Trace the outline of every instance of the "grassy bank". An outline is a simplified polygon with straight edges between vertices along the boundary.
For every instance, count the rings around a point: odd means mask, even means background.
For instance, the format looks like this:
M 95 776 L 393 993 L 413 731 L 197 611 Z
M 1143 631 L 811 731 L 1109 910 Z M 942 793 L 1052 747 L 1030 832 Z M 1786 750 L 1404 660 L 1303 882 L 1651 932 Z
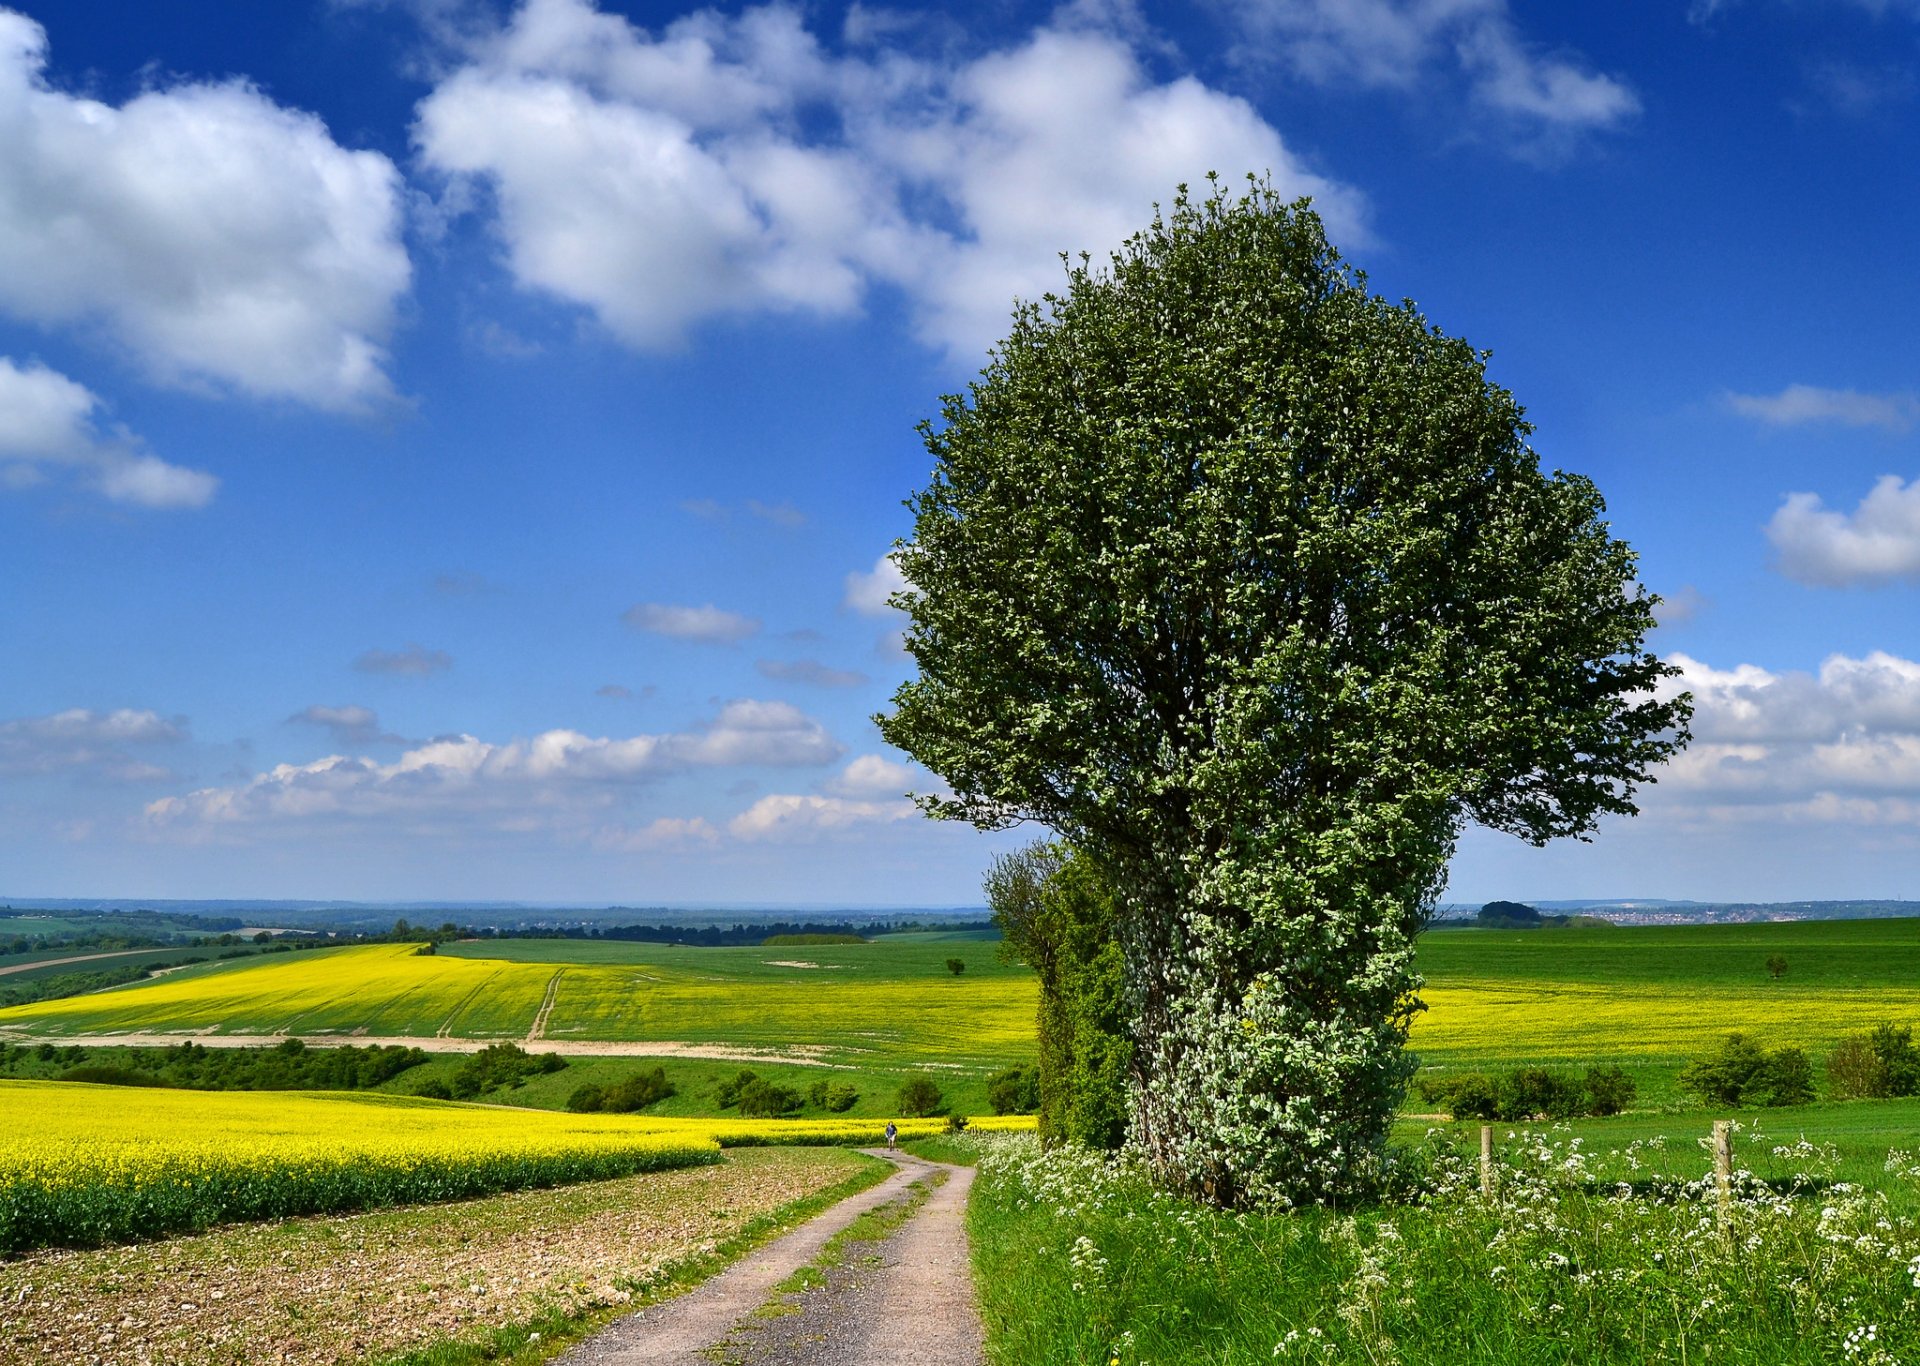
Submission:
M 1569 1133 L 1516 1132 L 1501 1150 L 1498 1199 L 1481 1199 L 1475 1159 L 1440 1148 L 1402 1170 L 1400 1200 L 1352 1213 L 1220 1214 L 1154 1193 L 1134 1171 L 1081 1151 L 1041 1154 L 1030 1138 L 986 1142 L 968 1218 L 994 1363 L 1223 1363 L 1289 1361 L 1372 1363 L 1727 1362 L 1901 1361 L 1920 1351 L 1920 1235 L 1911 1163 L 1899 1164 L 1872 1189 L 1833 1181 L 1833 1157 L 1811 1143 L 1789 1156 L 1795 1173 L 1778 1188 L 1742 1176 L 1723 1228 L 1709 1181 L 1641 1179 L 1618 1185 L 1602 1173 L 1631 1170 L 1638 1154 L 1624 1147 L 1595 1156 Z

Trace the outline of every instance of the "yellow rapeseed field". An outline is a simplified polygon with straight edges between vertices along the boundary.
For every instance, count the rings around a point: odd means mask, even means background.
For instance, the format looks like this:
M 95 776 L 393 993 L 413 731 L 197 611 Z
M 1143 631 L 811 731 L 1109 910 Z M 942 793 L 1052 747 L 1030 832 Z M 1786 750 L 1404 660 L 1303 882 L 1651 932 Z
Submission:
M 46 1244 L 95 1244 L 206 1226 L 213 1223 L 463 1197 L 717 1161 L 721 1146 L 874 1144 L 882 1141 L 885 1120 L 684 1119 L 570 1114 L 356 1093 L 205 1092 L 30 1081 L 0 1081 L 0 1253 Z M 945 1119 L 901 1120 L 904 1138 L 943 1132 Z M 981 1130 L 1031 1128 L 1031 1116 L 976 1120 Z
M 186 1091 L 27 1081 L 0 1081 L 0 1253 L 43 1244 L 93 1244 L 192 1228 L 226 1220 L 262 1218 L 470 1196 L 719 1160 L 718 1143 L 693 1129 L 669 1131 L 616 1116 L 569 1115 L 358 1094 Z

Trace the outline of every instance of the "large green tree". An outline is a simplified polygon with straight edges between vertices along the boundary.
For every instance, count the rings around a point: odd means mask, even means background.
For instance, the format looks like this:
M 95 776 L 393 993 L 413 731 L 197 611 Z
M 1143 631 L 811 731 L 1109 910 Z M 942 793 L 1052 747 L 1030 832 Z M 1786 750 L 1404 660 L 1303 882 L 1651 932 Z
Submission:
M 882 733 L 949 783 L 927 809 L 989 828 L 1039 821 L 1093 859 L 1116 893 L 1135 1048 L 1134 1140 L 1169 1187 L 1231 1206 L 1337 1199 L 1367 1180 L 1410 1069 L 1402 1047 L 1418 1001 L 1412 951 L 1464 822 L 1478 821 L 1535 842 L 1590 832 L 1602 814 L 1634 812 L 1634 788 L 1685 739 L 1686 702 L 1655 691 L 1671 670 L 1644 648 L 1656 600 L 1636 585 L 1634 554 L 1608 531 L 1599 494 L 1585 477 L 1541 472 L 1516 401 L 1486 378 L 1483 354 L 1431 327 L 1414 306 L 1377 299 L 1326 242 L 1318 216 L 1253 181 L 1244 196 L 1180 197 L 1104 265 L 1069 266 L 1064 293 L 1016 309 L 1010 332 L 976 382 L 921 430 L 936 465 L 899 556 L 916 678 L 900 687 Z

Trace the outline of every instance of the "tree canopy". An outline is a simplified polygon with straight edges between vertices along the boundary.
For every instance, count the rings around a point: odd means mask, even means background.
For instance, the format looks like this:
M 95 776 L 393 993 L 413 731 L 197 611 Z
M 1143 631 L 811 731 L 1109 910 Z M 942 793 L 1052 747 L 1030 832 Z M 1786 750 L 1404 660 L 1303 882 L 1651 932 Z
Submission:
M 927 809 L 990 828 L 1037 820 L 1081 850 L 1114 890 L 1136 1040 L 1134 1136 L 1168 1184 L 1225 1204 L 1331 1198 L 1363 1179 L 1408 1075 L 1401 1050 L 1416 1003 L 1411 943 L 1435 900 L 1462 823 L 1474 820 L 1534 842 L 1589 833 L 1602 814 L 1634 812 L 1634 788 L 1684 740 L 1687 703 L 1655 692 L 1671 670 L 1643 647 L 1655 607 L 1587 478 L 1540 470 L 1519 405 L 1485 375 L 1486 355 L 1432 327 L 1412 303 L 1380 300 L 1326 242 L 1318 216 L 1254 181 L 1243 196 L 1180 197 L 1103 265 L 1069 264 L 1063 293 L 1021 307 L 981 376 L 920 429 L 936 464 L 899 557 L 916 677 L 899 688 L 881 731 L 950 785 Z

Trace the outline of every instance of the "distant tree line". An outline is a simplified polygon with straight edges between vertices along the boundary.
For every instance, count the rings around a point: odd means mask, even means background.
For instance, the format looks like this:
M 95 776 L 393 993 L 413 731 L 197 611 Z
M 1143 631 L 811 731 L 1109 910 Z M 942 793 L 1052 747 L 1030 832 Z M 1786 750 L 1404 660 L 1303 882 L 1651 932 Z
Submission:
M 271 1047 L 214 1049 L 190 1041 L 164 1048 L 64 1048 L 48 1043 L 32 1046 L 0 1045 L 0 1074 L 46 1076 L 72 1081 L 203 1090 L 353 1090 L 373 1088 L 430 1059 L 428 1054 L 416 1048 L 400 1046 L 310 1048 L 291 1038 Z

